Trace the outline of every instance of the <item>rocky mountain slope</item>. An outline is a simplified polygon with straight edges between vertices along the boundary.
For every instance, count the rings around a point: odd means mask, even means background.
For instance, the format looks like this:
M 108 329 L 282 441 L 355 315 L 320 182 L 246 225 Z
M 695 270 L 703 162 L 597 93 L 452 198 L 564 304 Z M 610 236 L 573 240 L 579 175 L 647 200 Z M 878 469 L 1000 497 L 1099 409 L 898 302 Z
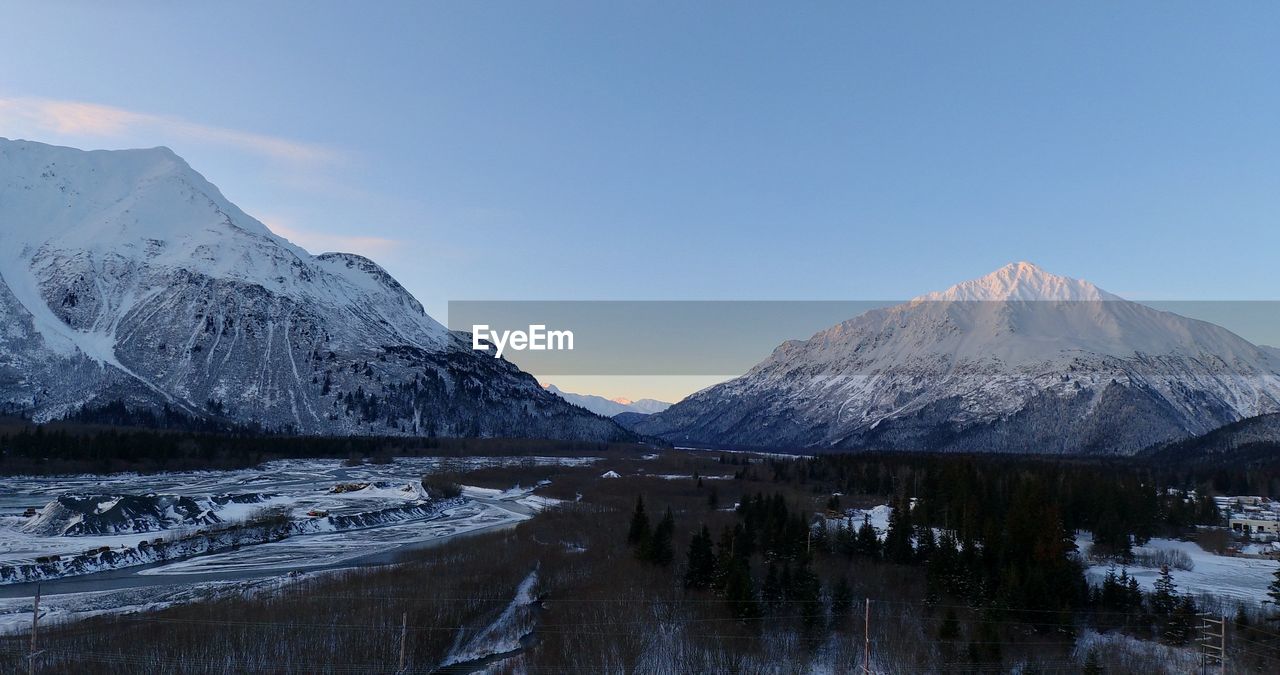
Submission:
M 1258 463 L 1273 464 L 1280 460 L 1280 414 L 1272 413 L 1243 419 L 1210 431 L 1202 435 L 1153 446 L 1141 454 L 1155 462 L 1184 463 L 1207 462 L 1228 463 L 1237 468 Z
M 28 415 L 39 421 L 60 417 L 87 406 L 121 399 L 132 407 L 162 407 L 304 433 L 546 437 L 606 440 L 627 435 L 613 423 L 566 404 L 508 362 L 472 352 L 466 337 L 452 333 L 425 313 L 420 303 L 377 264 L 356 254 L 332 253 L 314 256 L 278 236 L 230 202 L 216 188 L 168 149 L 89 152 L 31 142 L 0 139 L 0 411 Z
M 978 279 L 889 308 L 870 311 L 801 341 L 788 341 L 745 375 L 703 391 L 632 426 L 639 432 L 662 436 L 678 444 L 703 443 L 736 445 L 1063 453 L 1132 453 L 1151 445 L 1196 435 L 1243 418 L 1280 410 L 1280 360 L 1273 349 L 1259 347 L 1218 326 L 1126 301 L 1084 281 L 1052 275 L 1029 263 L 1015 263 Z

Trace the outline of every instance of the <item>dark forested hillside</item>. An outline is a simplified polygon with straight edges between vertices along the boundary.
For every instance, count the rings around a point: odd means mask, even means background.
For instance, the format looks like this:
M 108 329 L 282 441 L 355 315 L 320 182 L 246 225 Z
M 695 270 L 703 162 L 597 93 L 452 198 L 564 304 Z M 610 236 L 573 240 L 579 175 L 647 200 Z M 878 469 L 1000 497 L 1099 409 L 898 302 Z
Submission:
M 0 475 L 44 475 L 81 473 L 150 472 L 201 469 L 229 469 L 251 467 L 270 460 L 288 458 L 337 458 L 351 460 L 389 461 L 394 456 L 448 456 L 473 454 L 516 455 L 597 452 L 629 444 L 600 442 L 494 438 L 490 439 L 418 438 L 365 436 L 347 437 L 307 437 L 270 434 L 245 428 L 220 433 L 175 429 L 120 428 L 80 423 L 61 423 L 50 427 L 12 423 L 0 427 Z

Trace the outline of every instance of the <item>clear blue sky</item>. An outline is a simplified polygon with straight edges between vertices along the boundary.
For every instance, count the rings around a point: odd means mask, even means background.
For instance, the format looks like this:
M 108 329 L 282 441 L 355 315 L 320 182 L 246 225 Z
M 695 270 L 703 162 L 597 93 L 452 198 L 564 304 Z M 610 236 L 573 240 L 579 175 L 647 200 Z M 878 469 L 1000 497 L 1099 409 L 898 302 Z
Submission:
M 1280 294 L 1280 5 L 1270 3 L 1138 2 L 691 3 L 687 2 L 3 3 L 0 75 L 0 134 L 89 147 L 171 146 L 248 211 L 310 249 L 350 248 L 376 257 L 439 317 L 449 299 L 874 299 L 912 297 L 1023 259 L 1137 299 L 1276 299 Z

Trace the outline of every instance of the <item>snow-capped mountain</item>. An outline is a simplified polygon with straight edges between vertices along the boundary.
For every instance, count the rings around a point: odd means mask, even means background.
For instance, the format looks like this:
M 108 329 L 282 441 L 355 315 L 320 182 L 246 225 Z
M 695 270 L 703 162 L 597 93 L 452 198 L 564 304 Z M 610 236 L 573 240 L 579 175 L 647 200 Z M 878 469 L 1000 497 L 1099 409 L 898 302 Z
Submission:
M 610 417 L 624 413 L 636 413 L 644 415 L 652 414 L 664 410 L 673 404 L 648 398 L 633 401 L 625 398 L 610 399 L 596 395 L 565 392 L 552 384 L 545 386 L 546 390 L 573 404 L 584 408 L 601 416 Z
M 46 420 L 117 399 L 136 407 L 169 407 L 197 416 L 210 416 L 309 433 L 381 433 L 524 436 L 611 439 L 623 433 L 612 423 L 565 404 L 508 362 L 472 352 L 468 337 L 452 333 L 425 313 L 420 303 L 376 263 L 351 253 L 312 255 L 282 238 L 229 202 L 216 188 L 167 148 L 94 152 L 0 138 L 0 409 Z
M 1065 453 L 1078 452 L 1131 453 L 1152 444 L 1199 434 L 1242 418 L 1280 410 L 1280 360 L 1273 349 L 1259 347 L 1220 327 L 1124 300 L 1085 281 L 1052 275 L 1029 263 L 1015 263 L 977 279 L 888 308 L 872 310 L 801 341 L 787 341 L 745 375 L 694 394 L 669 409 L 632 425 L 639 432 L 662 436 L 677 443 Z

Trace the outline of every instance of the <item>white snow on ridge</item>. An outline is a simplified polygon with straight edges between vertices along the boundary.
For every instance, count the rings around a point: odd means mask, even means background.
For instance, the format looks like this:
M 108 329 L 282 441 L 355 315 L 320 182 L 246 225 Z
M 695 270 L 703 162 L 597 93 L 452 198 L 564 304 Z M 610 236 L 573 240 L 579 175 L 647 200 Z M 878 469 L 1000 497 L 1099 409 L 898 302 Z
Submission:
M 826 446 L 924 449 L 942 435 L 950 450 L 1131 453 L 1158 443 L 1205 432 L 1241 418 L 1280 411 L 1280 363 L 1275 350 L 1258 347 L 1222 327 L 1127 301 L 1084 281 L 1051 274 L 1028 263 L 1014 263 L 985 276 L 896 306 L 874 309 L 803 339 L 785 342 L 743 376 L 695 393 L 667 410 L 637 421 L 634 428 L 688 445 L 702 443 L 800 447 Z M 1113 411 L 1128 409 L 1135 417 L 1120 425 Z M 1059 424 L 1065 433 L 1043 434 L 1044 424 Z
M 0 251 L 0 272 L 50 341 L 65 349 L 68 340 L 94 359 L 113 364 L 113 335 L 71 330 L 52 313 L 36 288 L 34 274 L 43 269 L 41 261 L 60 251 L 87 258 L 98 270 L 184 269 L 218 279 L 232 279 L 254 284 L 294 297 L 302 296 L 325 302 L 337 301 L 377 312 L 394 325 L 415 327 L 403 338 L 427 348 L 444 345 L 449 331 L 424 313 L 421 306 L 377 265 L 354 253 L 313 256 L 274 233 L 226 199 L 217 188 L 168 149 L 109 151 L 87 151 L 0 138 Z M 118 299 L 114 317 L 101 317 L 95 325 L 106 331 L 117 324 L 136 299 L 155 294 L 151 288 L 128 285 L 109 290 Z M 377 301 L 388 296 L 401 299 L 396 308 Z M 126 272 L 119 280 L 127 285 L 140 279 Z
M 1101 289 L 1087 281 L 1054 275 L 1029 262 L 1016 262 L 1005 266 L 983 277 L 959 283 L 943 291 L 931 292 L 916 298 L 912 302 L 958 302 L 965 301 L 998 302 L 1022 300 L 1031 301 L 1116 301 L 1122 299 Z

